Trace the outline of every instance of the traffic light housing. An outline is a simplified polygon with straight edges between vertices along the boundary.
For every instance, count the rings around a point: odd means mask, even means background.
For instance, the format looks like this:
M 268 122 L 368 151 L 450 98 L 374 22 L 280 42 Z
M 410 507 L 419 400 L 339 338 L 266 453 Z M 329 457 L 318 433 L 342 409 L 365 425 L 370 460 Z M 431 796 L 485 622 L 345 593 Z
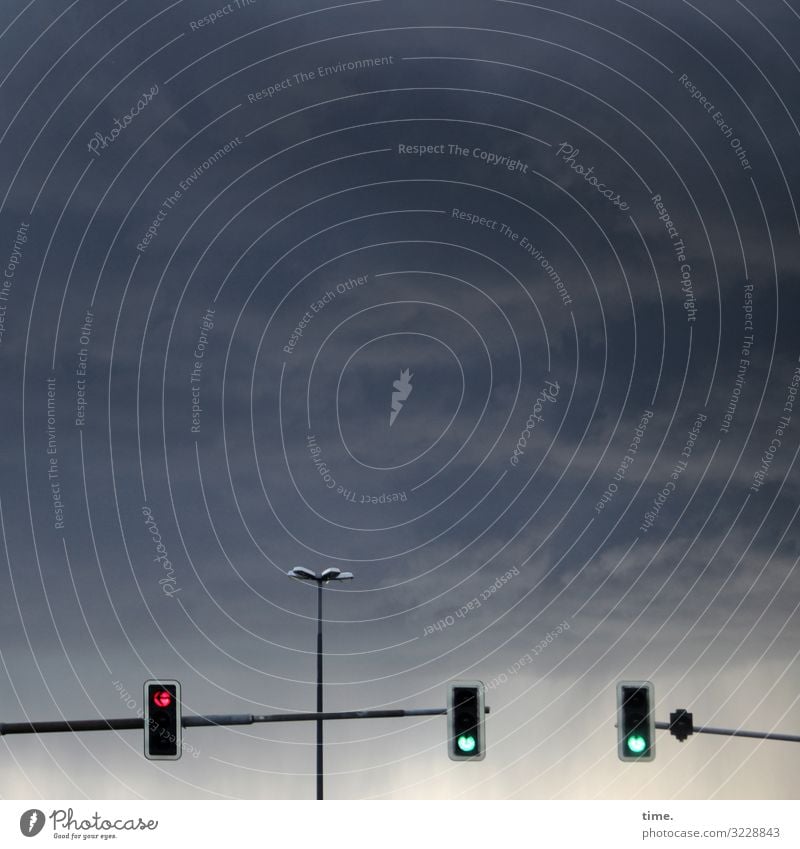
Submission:
M 152 760 L 178 760 L 182 754 L 181 743 L 182 730 L 181 713 L 181 692 L 180 683 L 175 680 L 147 680 L 144 685 L 144 740 L 145 758 Z
M 618 737 L 618 757 L 624 762 L 653 761 L 655 756 L 654 687 L 650 681 L 624 681 L 618 683 L 617 690 Z
M 485 712 L 485 691 L 483 683 L 478 681 L 451 682 L 448 692 L 448 756 L 454 761 L 471 760 L 483 760 L 485 756 L 484 716 Z

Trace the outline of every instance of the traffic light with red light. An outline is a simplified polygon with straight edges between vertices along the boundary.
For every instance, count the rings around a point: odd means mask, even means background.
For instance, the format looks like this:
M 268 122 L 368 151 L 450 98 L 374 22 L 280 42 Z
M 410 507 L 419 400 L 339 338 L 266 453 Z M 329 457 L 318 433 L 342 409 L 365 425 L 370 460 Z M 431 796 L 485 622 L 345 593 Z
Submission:
M 147 680 L 144 685 L 144 733 L 145 757 L 152 760 L 178 760 L 181 756 L 181 700 L 180 683 L 175 680 Z
M 620 760 L 628 762 L 637 761 L 652 761 L 655 757 L 654 688 L 650 681 L 623 681 L 617 685 L 618 741 L 618 755 Z
M 448 694 L 448 754 L 451 760 L 482 760 L 485 756 L 485 737 L 484 730 L 485 696 L 483 683 L 479 681 L 465 681 L 450 684 Z

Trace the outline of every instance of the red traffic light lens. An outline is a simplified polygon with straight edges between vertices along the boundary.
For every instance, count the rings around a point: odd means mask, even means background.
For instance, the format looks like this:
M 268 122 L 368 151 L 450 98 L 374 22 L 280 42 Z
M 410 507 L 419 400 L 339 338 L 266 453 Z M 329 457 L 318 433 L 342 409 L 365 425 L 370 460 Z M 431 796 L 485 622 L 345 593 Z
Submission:
M 172 696 L 167 690 L 158 690 L 153 693 L 153 702 L 157 707 L 164 708 L 169 707 L 172 702 Z

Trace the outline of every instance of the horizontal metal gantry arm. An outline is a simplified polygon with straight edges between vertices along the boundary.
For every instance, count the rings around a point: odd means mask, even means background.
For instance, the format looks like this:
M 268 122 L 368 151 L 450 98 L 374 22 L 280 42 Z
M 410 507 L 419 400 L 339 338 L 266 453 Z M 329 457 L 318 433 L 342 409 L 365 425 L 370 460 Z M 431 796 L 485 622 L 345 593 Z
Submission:
M 284 713 L 263 715 L 243 714 L 227 714 L 199 716 L 182 716 L 181 721 L 182 727 L 204 727 L 246 725 L 273 722 L 413 717 L 447 715 L 447 708 L 431 708 L 429 709 L 402 709 L 320 712 Z M 31 733 L 49 733 L 144 729 L 144 718 L 124 718 L 118 719 L 71 720 L 0 723 L 0 735 Z M 485 707 L 485 714 L 489 713 L 491 708 Z
M 760 739 L 796 742 L 800 742 L 800 736 L 773 732 L 769 732 L 749 731 L 741 729 L 727 729 L 702 726 L 692 726 L 692 733 L 703 733 L 728 736 L 733 736 Z M 655 722 L 655 729 L 670 730 L 672 729 L 671 723 L 667 722 Z

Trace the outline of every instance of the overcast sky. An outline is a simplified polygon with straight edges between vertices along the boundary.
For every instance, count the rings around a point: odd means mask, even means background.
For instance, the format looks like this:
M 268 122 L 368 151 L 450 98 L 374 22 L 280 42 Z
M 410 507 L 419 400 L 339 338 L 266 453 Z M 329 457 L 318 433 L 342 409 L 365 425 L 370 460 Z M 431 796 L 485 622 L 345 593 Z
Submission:
M 314 708 L 315 589 L 284 576 L 290 567 L 350 569 L 356 580 L 325 590 L 325 708 L 444 707 L 448 681 L 477 678 L 487 683 L 487 758 L 479 764 L 448 761 L 443 717 L 327 723 L 326 794 L 331 798 L 798 798 L 797 759 L 791 744 L 696 735 L 683 744 L 659 731 L 654 763 L 622 764 L 616 754 L 615 687 L 623 679 L 653 680 L 659 722 L 680 706 L 693 711 L 696 724 L 794 733 L 800 730 L 798 523 L 800 426 L 798 77 L 800 16 L 795 0 L 561 0 L 545 3 L 478 0 L 175 2 L 12 2 L 0 8 L 0 262 L 0 423 L 0 720 L 135 716 L 147 677 L 178 678 L 188 713 L 309 711 Z M 310 722 L 187 731 L 180 762 L 146 762 L 140 732 L 3 737 L 0 795 L 7 798 L 311 798 L 315 732 Z

